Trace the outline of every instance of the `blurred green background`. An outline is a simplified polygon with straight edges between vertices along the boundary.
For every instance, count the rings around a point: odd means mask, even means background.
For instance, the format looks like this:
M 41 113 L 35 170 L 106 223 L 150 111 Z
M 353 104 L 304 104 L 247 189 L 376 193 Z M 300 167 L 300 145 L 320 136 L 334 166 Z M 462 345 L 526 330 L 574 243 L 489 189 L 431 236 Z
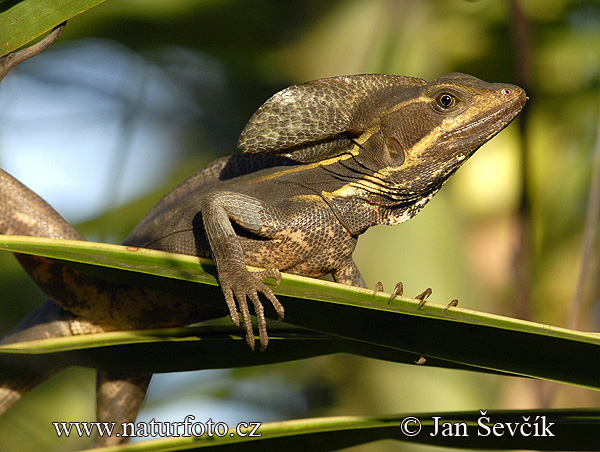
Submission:
M 234 153 L 237 138 L 248 118 L 270 95 L 291 84 L 324 77 L 358 73 L 385 73 L 413 76 L 431 80 L 451 71 L 466 72 L 488 81 L 517 83 L 527 89 L 530 101 L 518 120 L 476 154 L 417 217 L 399 227 L 373 227 L 360 239 L 355 258 L 370 288 L 380 280 L 389 292 L 400 279 L 410 297 L 432 286 L 432 300 L 443 304 L 457 297 L 462 307 L 584 330 L 598 330 L 599 271 L 597 247 L 593 247 L 579 312 L 570 322 L 583 253 L 583 234 L 597 142 L 600 68 L 600 1 L 570 0 L 297 0 L 293 2 L 258 0 L 109 0 L 70 21 L 58 43 L 47 52 L 19 66 L 0 84 L 0 165 L 36 191 L 80 229 L 88 239 L 119 243 L 162 194 L 217 156 Z M 465 410 L 598 406 L 600 399 L 596 392 L 544 382 L 395 364 L 342 355 L 258 368 L 168 375 L 155 378 L 139 420 L 182 421 L 187 414 L 222 422 L 267 421 L 325 415 L 367 415 Z M 90 369 L 71 369 L 42 385 L 0 420 L 0 451 L 71 451 L 87 446 L 88 440 L 56 438 L 51 422 L 94 419 L 94 374 Z M 0 330 L 3 334 L 45 299 L 9 254 L 0 255 Z M 421 446 L 381 441 L 352 451 L 430 450 Z

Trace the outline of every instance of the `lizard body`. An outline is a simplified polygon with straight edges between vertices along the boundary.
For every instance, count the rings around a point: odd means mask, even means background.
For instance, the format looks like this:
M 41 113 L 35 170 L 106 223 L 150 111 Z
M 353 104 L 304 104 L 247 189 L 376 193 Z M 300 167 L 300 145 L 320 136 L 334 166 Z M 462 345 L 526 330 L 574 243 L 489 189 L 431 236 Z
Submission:
M 487 83 L 468 75 L 455 73 L 446 75 L 431 83 L 415 78 L 380 75 L 344 76 L 293 86 L 274 95 L 251 118 L 237 145 L 245 154 L 220 159 L 188 180 L 157 204 L 124 243 L 174 252 L 214 257 L 232 320 L 239 325 L 237 301 L 244 320 L 248 343 L 253 349 L 254 341 L 247 299 L 251 301 L 257 314 L 262 348 L 267 344 L 264 309 L 256 293 L 261 292 L 272 302 L 281 319 L 284 309 L 261 279 L 268 276 L 277 277 L 278 270 L 315 277 L 330 273 L 336 282 L 365 287 L 364 281 L 351 257 L 358 237 L 368 228 L 377 224 L 398 224 L 414 216 L 473 152 L 508 124 L 525 104 L 525 92 L 517 86 Z M 270 269 L 264 273 L 251 274 L 245 269 L 245 264 Z
M 268 299 L 281 319 L 285 311 L 269 287 L 261 281 L 268 277 L 279 279 L 279 271 L 314 277 L 330 273 L 337 282 L 364 287 L 365 283 L 351 256 L 359 235 L 375 224 L 398 224 L 414 216 L 437 192 L 451 175 L 484 143 L 511 122 L 525 104 L 525 91 L 513 85 L 487 83 L 465 74 L 449 74 L 429 83 L 415 78 L 379 75 L 359 75 L 320 80 L 288 88 L 271 97 L 251 118 L 237 145 L 243 153 L 219 159 L 189 178 L 160 201 L 125 240 L 124 244 L 215 259 L 220 283 L 232 321 L 245 327 L 247 343 L 254 349 L 255 338 L 251 323 L 249 303 L 257 316 L 261 348 L 268 344 L 264 308 L 258 294 Z M 228 310 L 217 310 L 163 293 L 98 279 L 37 256 L 17 256 L 24 268 L 51 298 L 38 317 L 21 325 L 4 341 L 21 341 L 31 337 L 77 334 L 86 332 L 187 324 L 224 315 Z M 0 233 L 84 239 L 46 203 L 6 173 L 0 171 Z M 134 420 L 149 378 L 104 374 L 98 393 L 98 417 L 112 420 L 121 405 L 132 407 L 119 420 Z M 20 385 L 1 403 L 6 385 L 0 388 L 0 413 L 18 398 Z M 249 273 L 246 264 L 267 269 L 263 272 Z M 55 314 L 57 325 L 50 325 Z

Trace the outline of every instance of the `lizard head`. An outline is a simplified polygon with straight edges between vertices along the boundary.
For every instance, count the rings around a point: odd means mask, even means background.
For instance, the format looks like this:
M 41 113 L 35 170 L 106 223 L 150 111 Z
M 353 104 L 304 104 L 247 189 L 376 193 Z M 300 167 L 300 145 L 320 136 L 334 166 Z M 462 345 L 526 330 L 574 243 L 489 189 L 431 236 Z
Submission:
M 356 157 L 360 163 L 374 172 L 374 177 L 380 180 L 388 188 L 394 188 L 399 199 L 417 198 L 439 188 L 478 148 L 509 124 L 522 109 L 527 99 L 524 90 L 514 85 L 485 82 L 465 74 L 451 73 L 425 85 L 405 90 L 398 99 L 388 98 L 384 100 L 387 105 L 380 109 L 379 123 L 356 140 L 362 148 Z
M 401 222 L 416 214 L 458 168 L 483 144 L 509 124 L 522 109 L 527 99 L 524 90 L 514 85 L 488 83 L 466 74 L 450 73 L 430 83 L 417 78 L 375 74 L 353 75 L 323 79 L 292 86 L 275 94 L 257 110 L 240 136 L 238 147 L 244 153 L 266 153 L 280 155 L 297 162 L 318 165 L 332 177 L 314 178 L 314 182 L 330 202 L 343 202 L 354 197 L 389 209 L 389 218 L 384 221 L 389 224 Z

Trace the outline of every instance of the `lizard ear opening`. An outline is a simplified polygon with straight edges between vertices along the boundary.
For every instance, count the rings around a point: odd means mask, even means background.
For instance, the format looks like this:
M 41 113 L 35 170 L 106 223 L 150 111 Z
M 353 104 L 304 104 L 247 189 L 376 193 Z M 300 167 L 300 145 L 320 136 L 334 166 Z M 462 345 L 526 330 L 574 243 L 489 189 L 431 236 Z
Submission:
M 334 147 L 338 156 L 347 150 L 347 139 L 358 136 L 378 122 L 381 108 L 408 89 L 426 85 L 425 81 L 416 78 L 374 74 L 336 77 L 314 81 L 289 87 L 277 93 L 264 103 L 251 118 L 239 138 L 238 147 L 243 153 L 274 153 L 283 154 L 293 159 L 296 152 L 327 142 L 334 142 L 341 138 L 345 140 L 343 145 Z M 332 157 L 332 148 L 324 145 L 325 155 L 320 155 L 319 150 L 311 152 L 311 159 L 316 162 L 324 157 Z
M 385 140 L 385 148 L 388 155 L 394 166 L 398 167 L 402 165 L 405 160 L 405 156 L 404 151 L 400 142 L 394 137 L 387 137 Z

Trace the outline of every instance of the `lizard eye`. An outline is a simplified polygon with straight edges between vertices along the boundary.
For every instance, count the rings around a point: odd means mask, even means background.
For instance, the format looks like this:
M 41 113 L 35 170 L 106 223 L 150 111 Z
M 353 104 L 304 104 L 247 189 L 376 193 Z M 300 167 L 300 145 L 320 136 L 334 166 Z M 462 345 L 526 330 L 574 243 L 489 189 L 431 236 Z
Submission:
M 456 97 L 451 94 L 447 93 L 440 93 L 435 100 L 436 104 L 441 110 L 445 111 L 449 110 L 455 106 L 457 102 Z

